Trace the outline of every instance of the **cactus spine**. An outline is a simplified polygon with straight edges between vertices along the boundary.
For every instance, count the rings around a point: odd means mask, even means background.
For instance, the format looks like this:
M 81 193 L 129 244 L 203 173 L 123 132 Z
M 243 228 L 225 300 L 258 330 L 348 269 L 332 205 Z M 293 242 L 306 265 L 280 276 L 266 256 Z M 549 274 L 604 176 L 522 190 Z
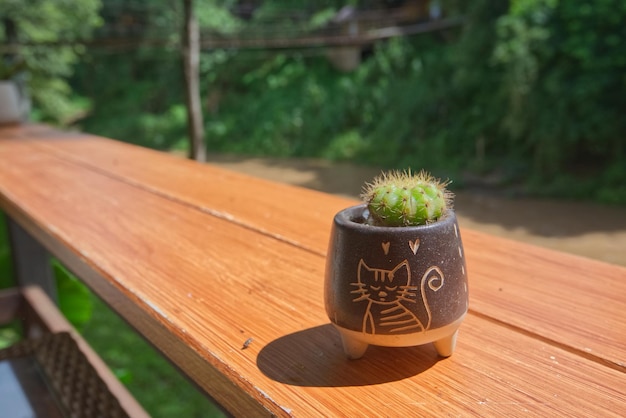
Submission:
M 380 226 L 411 226 L 422 225 L 434 222 L 441 218 L 451 206 L 453 198 L 453 194 L 445 189 L 448 183 L 439 180 L 422 170 L 417 174 L 413 174 L 409 171 L 396 171 L 381 174 L 370 183 L 365 185 L 362 197 L 368 206 L 370 214 L 369 223 Z

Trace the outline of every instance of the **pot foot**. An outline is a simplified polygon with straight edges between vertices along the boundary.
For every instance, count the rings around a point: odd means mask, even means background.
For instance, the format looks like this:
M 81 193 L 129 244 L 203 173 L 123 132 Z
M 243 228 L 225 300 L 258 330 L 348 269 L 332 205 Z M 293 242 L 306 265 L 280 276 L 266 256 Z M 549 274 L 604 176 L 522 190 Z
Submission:
M 358 359 L 362 357 L 368 348 L 369 344 L 363 342 L 345 334 L 340 332 L 344 351 L 348 358 L 352 360 Z
M 454 333 L 446 337 L 433 342 L 435 348 L 440 357 L 447 357 L 451 356 L 455 349 L 458 332 L 458 328 Z

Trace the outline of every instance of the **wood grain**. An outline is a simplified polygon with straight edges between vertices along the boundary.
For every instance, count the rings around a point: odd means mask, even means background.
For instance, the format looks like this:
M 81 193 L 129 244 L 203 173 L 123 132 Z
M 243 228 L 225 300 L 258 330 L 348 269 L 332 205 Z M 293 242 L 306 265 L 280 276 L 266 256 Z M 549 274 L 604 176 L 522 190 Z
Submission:
M 571 260 L 523 245 L 465 232 L 469 267 L 476 271 L 472 279 L 473 311 L 462 327 L 457 352 L 449 359 L 439 361 L 431 346 L 400 349 L 371 348 L 361 361 L 346 361 L 338 337 L 324 316 L 322 293 L 325 243 L 329 231 L 318 232 L 328 220 L 321 212 L 333 210 L 344 201 L 320 194 L 257 180 L 254 209 L 237 210 L 227 198 L 245 200 L 232 190 L 246 191 L 248 178 L 148 153 L 140 159 L 160 164 L 162 172 L 139 181 L 143 165 L 131 176 L 124 170 L 113 171 L 104 164 L 76 160 L 87 151 L 78 148 L 73 158 L 67 157 L 72 141 L 55 141 L 55 150 L 36 141 L 0 141 L 0 159 L 12 163 L 0 165 L 0 206 L 46 245 L 126 319 L 233 414 L 247 416 L 266 414 L 305 416 L 427 416 L 458 415 L 621 416 L 626 407 L 624 372 L 585 356 L 575 348 L 577 335 L 557 327 L 586 329 L 593 335 L 608 316 L 611 326 L 625 310 L 618 269 L 576 258 L 584 275 L 601 268 L 602 278 L 615 287 L 589 286 L 603 303 L 603 312 L 580 310 L 590 317 L 566 314 L 570 308 L 590 302 L 585 286 L 581 292 L 570 277 Z M 268 221 L 259 214 L 284 191 L 294 194 L 295 207 L 308 207 L 322 197 L 321 209 L 303 220 L 282 212 L 286 222 Z M 183 194 L 170 196 L 160 180 L 177 169 L 183 170 L 177 176 L 199 170 L 199 179 L 178 177 L 183 192 L 195 195 L 200 204 Z M 534 270 L 530 291 L 518 283 L 528 282 L 526 261 L 549 269 Z M 613 333 L 606 338 L 623 360 L 623 346 Z M 575 301 L 563 307 L 551 306 L 561 300 Z M 202 178 L 207 183 L 202 187 L 188 185 Z M 101 155 L 110 147 L 100 143 Z M 118 167 L 132 165 L 117 159 Z M 246 349 L 242 346 L 249 338 L 253 339 Z M 306 245 L 296 239 L 310 239 Z
M 600 361 L 604 364 L 626 372 L 626 323 L 623 318 L 626 311 L 626 269 L 597 261 L 472 232 L 464 231 L 463 239 L 466 246 L 468 269 L 471 274 L 471 309 L 478 313 L 521 329 L 558 344 L 564 344 L 583 355 Z
M 622 320 L 626 307 L 626 269 L 608 264 L 487 235 L 464 228 L 462 232 L 467 257 L 470 283 L 470 308 L 477 313 L 542 337 L 621 370 L 626 369 L 626 322 Z M 218 217 L 240 224 L 321 255 L 325 254 L 331 220 L 337 211 L 357 202 L 287 185 L 278 184 L 177 158 L 169 155 L 98 137 L 77 135 L 67 141 L 61 132 L 55 141 L 34 141 L 23 148 L 35 147 L 143 189 L 151 191 Z M 39 131 L 33 138 L 43 135 L 48 140 L 54 133 Z

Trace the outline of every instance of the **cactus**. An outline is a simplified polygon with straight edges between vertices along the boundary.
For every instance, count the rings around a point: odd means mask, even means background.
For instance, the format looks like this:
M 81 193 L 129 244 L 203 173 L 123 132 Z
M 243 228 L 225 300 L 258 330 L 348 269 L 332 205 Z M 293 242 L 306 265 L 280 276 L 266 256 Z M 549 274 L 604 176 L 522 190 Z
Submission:
M 434 178 L 423 170 L 416 174 L 412 174 L 410 170 L 401 172 L 397 171 L 382 174 L 369 183 L 365 185 L 362 197 L 367 204 L 369 211 L 368 223 L 380 226 L 408 226 L 423 225 L 434 222 L 443 217 L 451 206 L 453 198 L 453 194 L 445 189 L 449 182 L 443 182 Z

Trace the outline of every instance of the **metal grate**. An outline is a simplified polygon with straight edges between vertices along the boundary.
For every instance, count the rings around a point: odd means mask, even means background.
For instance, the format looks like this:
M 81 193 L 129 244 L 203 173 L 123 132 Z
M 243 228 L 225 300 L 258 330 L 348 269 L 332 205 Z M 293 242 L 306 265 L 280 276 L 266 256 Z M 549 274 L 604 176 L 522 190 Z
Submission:
M 41 369 L 48 384 L 64 410 L 64 414 L 69 417 L 82 418 L 96 417 L 103 418 L 123 418 L 128 417 L 115 396 L 110 392 L 107 386 L 92 366 L 69 333 L 64 332 L 43 335 L 41 338 L 24 340 L 4 349 L 0 350 L 0 360 L 9 360 L 13 358 L 30 356 L 34 358 Z

